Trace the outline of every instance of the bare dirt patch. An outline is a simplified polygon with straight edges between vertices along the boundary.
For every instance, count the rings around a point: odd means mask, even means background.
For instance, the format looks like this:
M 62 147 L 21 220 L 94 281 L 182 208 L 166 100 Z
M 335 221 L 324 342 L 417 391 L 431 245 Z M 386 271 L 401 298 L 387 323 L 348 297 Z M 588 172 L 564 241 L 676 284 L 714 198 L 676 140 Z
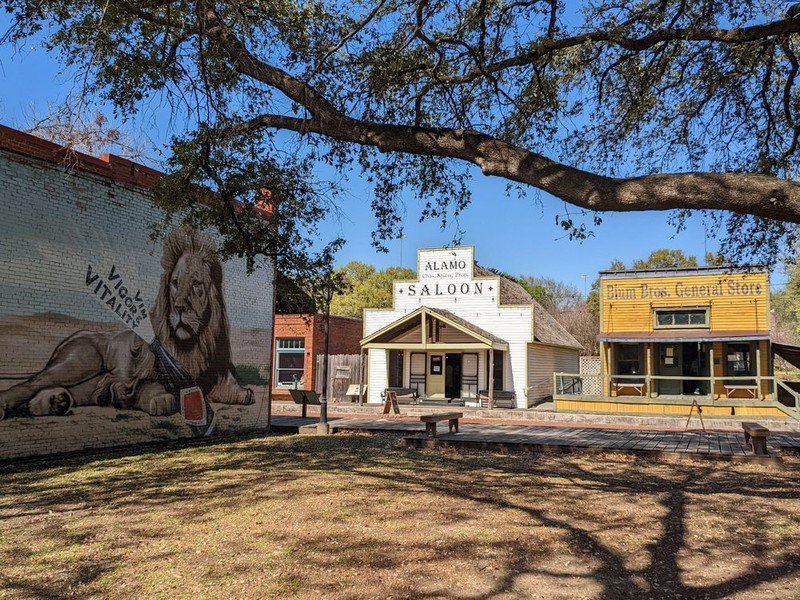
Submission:
M 338 435 L 329 437 L 277 436 L 129 455 L 107 454 L 78 459 L 18 463 L 0 468 L 0 598 L 463 598 L 701 598 L 796 597 L 800 578 L 800 460 L 788 456 L 783 467 L 723 462 L 643 459 L 627 455 L 515 455 L 406 449 L 396 437 Z

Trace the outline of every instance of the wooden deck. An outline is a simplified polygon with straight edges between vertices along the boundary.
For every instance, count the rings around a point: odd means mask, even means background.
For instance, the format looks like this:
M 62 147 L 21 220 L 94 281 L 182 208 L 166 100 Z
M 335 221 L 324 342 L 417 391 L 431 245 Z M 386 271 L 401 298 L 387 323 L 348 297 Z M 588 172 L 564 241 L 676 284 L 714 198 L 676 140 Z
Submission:
M 696 455 L 710 458 L 741 459 L 760 459 L 745 442 L 743 433 L 734 431 L 703 431 L 694 429 L 695 424 L 687 431 L 529 425 L 525 424 L 504 424 L 470 423 L 468 419 L 461 421 L 459 433 L 450 433 L 444 430 L 432 441 L 425 438 L 425 426 L 418 420 L 406 420 L 398 418 L 336 418 L 329 421 L 331 432 L 373 431 L 408 435 L 404 439 L 406 444 L 416 446 L 439 444 L 478 448 L 523 451 L 614 451 L 655 454 L 672 453 Z M 769 436 L 768 449 L 771 458 L 777 457 L 779 448 L 800 451 L 800 433 L 775 433 Z M 274 416 L 272 429 L 277 432 L 295 433 L 305 426 L 316 424 L 317 420 L 288 416 Z

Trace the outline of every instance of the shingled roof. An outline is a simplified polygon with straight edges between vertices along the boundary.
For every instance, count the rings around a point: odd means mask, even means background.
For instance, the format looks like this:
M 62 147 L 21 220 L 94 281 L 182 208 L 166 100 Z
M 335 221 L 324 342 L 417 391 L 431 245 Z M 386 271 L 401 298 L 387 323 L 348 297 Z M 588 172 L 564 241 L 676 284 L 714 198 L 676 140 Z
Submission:
M 534 310 L 534 340 L 540 343 L 579 348 L 584 348 L 576 339 L 519 284 L 491 270 L 474 264 L 474 273 L 475 277 L 486 277 L 499 278 L 500 282 L 499 304 L 504 305 L 512 305 L 532 306 Z

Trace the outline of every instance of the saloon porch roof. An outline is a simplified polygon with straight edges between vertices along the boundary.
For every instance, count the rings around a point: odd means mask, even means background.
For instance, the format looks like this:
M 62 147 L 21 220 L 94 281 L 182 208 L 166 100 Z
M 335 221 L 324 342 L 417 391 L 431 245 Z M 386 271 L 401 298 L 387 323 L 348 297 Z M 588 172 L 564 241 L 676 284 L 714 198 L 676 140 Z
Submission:
M 361 340 L 361 349 L 379 348 L 388 349 L 444 349 L 492 349 L 508 351 L 508 343 L 495 335 L 471 323 L 447 310 L 423 306 L 399 319 Z M 426 323 L 428 319 L 436 319 L 450 327 L 464 334 L 467 339 L 446 342 L 438 341 L 428 341 L 426 333 Z M 415 339 L 405 336 L 419 327 L 419 338 Z

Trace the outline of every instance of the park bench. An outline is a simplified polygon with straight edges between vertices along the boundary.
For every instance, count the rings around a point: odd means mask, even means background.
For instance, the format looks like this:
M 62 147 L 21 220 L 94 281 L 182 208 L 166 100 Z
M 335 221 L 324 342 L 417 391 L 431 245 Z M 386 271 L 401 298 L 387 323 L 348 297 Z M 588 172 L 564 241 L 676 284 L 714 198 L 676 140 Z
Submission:
M 493 391 L 494 405 L 495 408 L 515 408 L 516 404 L 516 397 L 514 391 L 506 391 L 497 390 Z M 487 408 L 489 404 L 489 390 L 479 391 L 479 400 L 481 408 Z
M 752 441 L 752 448 L 755 455 L 768 455 L 766 443 L 769 433 L 769 429 L 755 422 L 742 422 L 742 426 L 744 431 L 745 443 L 748 444 Z
M 754 384 L 723 384 L 724 390 L 725 388 L 727 398 L 731 398 L 731 394 L 737 390 L 741 391 L 745 391 L 749 393 L 753 399 L 758 397 L 758 386 Z
M 458 432 L 458 421 L 464 415 L 460 412 L 450 412 L 446 413 L 438 413 L 419 416 L 420 421 L 425 423 L 426 427 L 426 437 L 431 438 L 436 437 L 436 426 L 437 422 L 447 420 L 449 427 L 449 432 L 453 432 L 454 429 L 457 434 Z
M 418 400 L 418 391 L 414 388 L 390 387 L 383 392 L 382 398 L 385 398 L 386 392 L 390 391 L 395 393 L 397 400 L 399 404 L 417 404 Z

